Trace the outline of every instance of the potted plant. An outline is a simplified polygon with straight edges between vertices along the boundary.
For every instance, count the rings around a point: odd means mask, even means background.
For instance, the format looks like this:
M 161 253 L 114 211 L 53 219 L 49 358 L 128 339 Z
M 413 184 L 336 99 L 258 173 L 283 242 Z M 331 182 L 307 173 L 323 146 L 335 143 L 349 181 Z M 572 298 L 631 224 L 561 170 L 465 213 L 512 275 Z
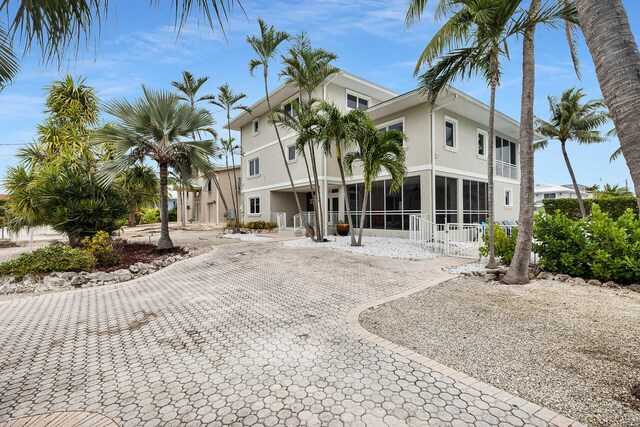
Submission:
M 336 223 L 336 230 L 339 236 L 346 236 L 349 234 L 350 228 L 349 224 L 342 220 L 338 220 Z

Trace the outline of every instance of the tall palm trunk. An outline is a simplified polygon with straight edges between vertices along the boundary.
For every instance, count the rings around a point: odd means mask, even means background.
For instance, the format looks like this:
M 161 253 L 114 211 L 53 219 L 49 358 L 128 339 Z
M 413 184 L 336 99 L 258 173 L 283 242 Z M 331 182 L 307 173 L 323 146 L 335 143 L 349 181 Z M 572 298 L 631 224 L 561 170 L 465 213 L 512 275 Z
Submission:
M 572 167 L 566 149 L 566 141 L 561 140 L 561 146 L 564 159 L 569 173 L 571 178 L 574 190 L 575 190 L 582 218 L 588 217 L 586 211 L 580 190 Z
M 347 190 L 344 168 L 342 161 L 341 151 L 340 144 L 336 144 L 336 157 L 340 173 L 341 180 L 343 188 L 343 192 L 345 207 L 346 208 L 351 240 L 351 246 L 356 246 L 355 231 L 353 227 L 351 213 L 349 197 Z
M 635 188 L 637 202 L 640 208 L 640 136 L 640 78 L 640 53 L 629 24 L 627 15 L 621 0 L 575 0 L 583 34 L 593 59 L 599 83 L 605 102 L 611 113 L 617 132 L 623 154 L 630 171 Z
M 303 216 L 303 212 L 299 198 L 292 176 L 287 157 L 284 148 L 280 135 L 278 127 L 275 122 L 273 125 L 280 148 L 282 156 L 293 193 L 301 220 Z M 268 67 L 266 63 L 264 66 L 264 84 L 268 109 L 270 112 L 272 111 L 270 102 L 270 98 L 268 88 Z
M 239 208 L 237 178 L 235 168 L 235 162 L 231 137 L 230 118 L 230 113 L 228 109 L 227 114 L 228 142 L 231 149 L 231 154 L 233 169 L 233 174 L 234 182 L 230 189 L 232 193 L 232 198 L 234 209 L 234 214 L 235 218 L 234 225 L 234 233 L 240 233 Z M 231 180 L 230 174 L 228 172 L 228 158 L 227 161 L 227 174 Z
M 186 216 L 187 214 L 186 205 L 188 197 L 188 193 L 186 189 L 186 182 L 182 181 L 181 185 L 180 194 L 182 199 L 181 212 L 181 223 L 182 227 L 186 227 Z
M 238 212 L 236 208 L 235 199 L 232 193 L 232 205 L 234 213 L 234 217 L 232 221 L 234 233 L 236 232 L 236 225 L 239 221 L 238 220 Z M 233 186 L 231 175 L 228 170 L 229 168 L 229 164 L 228 155 L 229 154 L 225 155 L 225 164 L 230 190 L 233 194 L 234 187 Z
M 486 268 L 496 268 L 497 264 L 495 257 L 495 241 L 494 218 L 495 213 L 494 180 L 494 163 L 495 131 L 494 127 L 495 117 L 495 101 L 498 78 L 498 49 L 496 45 L 491 55 L 492 67 L 492 74 L 490 84 L 490 101 L 489 116 L 488 147 L 488 193 L 489 215 L 489 259 Z
M 170 238 L 169 233 L 168 203 L 167 191 L 168 171 L 168 165 L 165 163 L 159 163 L 160 177 L 160 192 L 161 199 L 160 220 L 161 224 L 160 231 L 160 236 L 157 247 L 159 249 L 165 249 L 172 248 L 173 244 Z
M 226 213 L 228 211 L 228 207 L 227 202 L 222 191 L 221 186 L 217 177 L 218 176 L 212 175 L 211 178 L 218 191 L 219 196 L 224 208 Z
M 130 213 L 129 211 L 128 222 L 128 226 L 131 227 L 135 227 L 136 225 L 136 213 L 135 211 L 131 211 Z
M 322 213 L 321 211 L 322 207 L 318 175 L 317 168 L 317 164 L 315 154 L 315 150 L 313 146 L 310 146 L 310 157 L 312 169 L 314 183 L 316 196 L 314 199 L 314 207 L 316 222 L 316 235 L 317 241 L 321 242 L 325 241 L 324 240 L 322 217 Z
M 529 271 L 533 234 L 534 212 L 534 149 L 533 145 L 534 133 L 534 117 L 533 113 L 535 85 L 535 26 L 530 26 L 525 30 L 523 44 L 523 60 L 522 67 L 523 71 L 520 128 L 520 167 L 521 177 L 519 207 L 518 232 L 515 251 L 509 270 L 503 279 L 504 284 L 525 284 L 529 282 Z M 529 11 L 530 16 L 535 16 L 540 8 L 541 0 L 532 0 Z
M 359 230 L 358 241 L 356 246 L 361 246 L 362 244 L 362 238 L 366 215 L 365 216 L 368 203 L 369 195 L 370 191 L 365 189 L 364 192 L 364 199 L 362 204 L 362 208 L 360 220 Z

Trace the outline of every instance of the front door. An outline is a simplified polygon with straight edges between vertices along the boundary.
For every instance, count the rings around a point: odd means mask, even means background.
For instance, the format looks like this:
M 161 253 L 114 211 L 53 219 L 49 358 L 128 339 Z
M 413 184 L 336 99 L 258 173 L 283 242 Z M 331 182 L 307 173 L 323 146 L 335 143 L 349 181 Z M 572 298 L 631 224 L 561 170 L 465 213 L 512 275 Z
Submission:
M 338 218 L 339 210 L 339 197 L 335 196 L 337 197 L 330 197 L 328 200 L 327 205 L 329 209 L 329 214 L 327 223 L 330 225 L 334 225 Z

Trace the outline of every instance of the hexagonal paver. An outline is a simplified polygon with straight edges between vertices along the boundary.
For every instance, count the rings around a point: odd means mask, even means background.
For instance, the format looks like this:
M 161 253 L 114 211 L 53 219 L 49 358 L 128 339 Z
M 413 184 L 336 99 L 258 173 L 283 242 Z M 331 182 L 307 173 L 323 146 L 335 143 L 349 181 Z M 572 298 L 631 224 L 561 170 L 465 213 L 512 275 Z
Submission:
M 389 297 L 441 276 L 440 267 L 458 261 L 443 259 L 418 262 L 381 259 L 325 250 L 285 248 L 275 243 L 246 243 L 220 246 L 213 252 L 179 263 L 130 283 L 9 300 L 0 302 L 0 421 L 59 411 L 88 411 L 108 417 L 122 426 L 185 425 L 426 425 L 523 424 L 546 425 L 550 422 L 485 393 L 470 380 L 454 380 L 446 367 L 406 358 L 402 350 L 371 336 L 364 340 L 347 326 L 349 310 L 368 301 Z

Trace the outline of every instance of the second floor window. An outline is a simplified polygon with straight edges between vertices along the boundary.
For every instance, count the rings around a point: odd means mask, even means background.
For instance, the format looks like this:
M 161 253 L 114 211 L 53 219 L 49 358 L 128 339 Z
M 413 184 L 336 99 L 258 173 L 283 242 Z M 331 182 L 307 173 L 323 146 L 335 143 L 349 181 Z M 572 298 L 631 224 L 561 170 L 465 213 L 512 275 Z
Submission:
M 297 113 L 295 107 L 294 109 L 293 102 L 295 101 L 299 103 L 301 99 L 297 98 L 294 98 L 284 103 L 282 106 L 283 109 L 286 114 L 294 118 L 297 117 Z
M 295 160 L 296 158 L 296 152 L 295 147 L 294 145 L 290 145 L 289 147 L 288 145 L 288 160 L 291 161 Z
M 404 129 L 404 123 L 401 119 L 400 121 L 391 123 L 378 128 L 380 131 L 395 130 L 403 131 Z M 403 142 L 402 146 L 403 144 L 404 146 L 404 140 Z
M 260 167 L 259 158 L 257 158 L 249 161 L 249 176 L 256 176 L 260 174 Z
M 351 93 L 347 93 L 347 108 L 352 109 L 366 109 L 369 107 L 370 101 L 368 98 L 360 96 L 356 94 Z
M 457 120 L 449 117 L 445 116 L 444 127 L 444 149 L 451 151 L 457 151 L 458 149 Z
M 479 130 L 477 134 L 478 138 L 477 155 L 480 157 L 486 157 L 487 155 L 487 146 L 486 148 L 487 133 L 483 131 Z
M 252 127 L 253 135 L 257 135 L 259 133 L 260 129 L 259 119 L 255 119 L 252 124 Z
M 554 193 L 544 193 L 543 198 L 546 199 L 554 199 L 556 198 L 556 194 Z

